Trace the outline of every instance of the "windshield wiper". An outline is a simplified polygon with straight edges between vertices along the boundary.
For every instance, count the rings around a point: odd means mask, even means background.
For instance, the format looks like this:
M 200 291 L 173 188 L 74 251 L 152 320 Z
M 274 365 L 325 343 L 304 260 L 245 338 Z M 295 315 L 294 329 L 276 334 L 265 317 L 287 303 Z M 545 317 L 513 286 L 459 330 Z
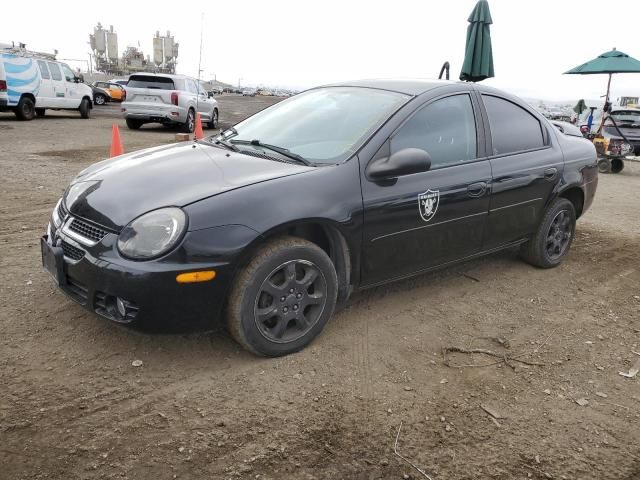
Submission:
M 273 151 L 282 155 L 297 162 L 307 166 L 311 166 L 312 162 L 297 154 L 290 151 L 290 150 L 283 147 L 263 143 L 256 139 L 250 141 L 244 140 L 232 140 L 229 142 L 233 144 L 248 145 L 257 146 L 265 149 Z
M 221 136 L 213 140 L 213 144 L 222 146 L 227 149 L 235 152 L 239 152 L 240 150 L 236 146 L 232 144 L 227 140 L 223 138 Z

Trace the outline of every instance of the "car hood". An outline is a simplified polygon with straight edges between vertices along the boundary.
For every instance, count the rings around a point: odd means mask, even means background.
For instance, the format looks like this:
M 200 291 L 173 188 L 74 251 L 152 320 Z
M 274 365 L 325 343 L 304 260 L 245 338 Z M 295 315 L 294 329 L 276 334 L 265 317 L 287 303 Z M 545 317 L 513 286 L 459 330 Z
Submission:
M 196 201 L 245 186 L 278 178 L 303 173 L 314 169 L 305 166 L 280 162 L 225 150 L 202 143 L 186 142 L 142 150 L 97 163 L 82 171 L 73 181 L 65 193 L 65 205 L 72 214 L 94 222 L 117 232 L 138 216 L 155 209 L 170 206 L 182 207 Z

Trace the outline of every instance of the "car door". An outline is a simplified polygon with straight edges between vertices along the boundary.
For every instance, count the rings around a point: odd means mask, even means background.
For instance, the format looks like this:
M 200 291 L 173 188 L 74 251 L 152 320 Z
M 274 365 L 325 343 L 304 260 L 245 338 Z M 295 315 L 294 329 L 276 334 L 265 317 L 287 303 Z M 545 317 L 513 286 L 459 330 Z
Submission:
M 204 88 L 202 88 L 202 85 L 198 85 L 198 111 L 201 115 L 203 121 L 207 121 L 210 120 L 213 109 L 213 102 L 208 96 Z
M 53 92 L 53 103 L 52 107 L 59 108 L 66 108 L 66 81 L 63 76 L 58 63 L 54 62 L 47 62 L 51 76 L 51 80 Z
M 40 71 L 41 82 L 38 94 L 36 100 L 36 108 L 47 108 L 55 106 L 56 102 L 54 90 L 50 72 L 46 61 L 42 60 L 37 60 L 38 67 Z
M 489 162 L 484 156 L 484 133 L 477 100 L 469 91 L 445 96 L 428 102 L 412 114 L 391 136 L 374 157 L 373 161 L 408 148 L 417 148 L 428 152 L 431 157 L 431 167 L 428 171 L 375 182 L 365 176 L 362 180 L 364 219 L 362 274 L 363 284 L 370 285 L 405 276 L 472 255 L 480 251 L 489 204 L 491 173 Z
M 563 158 L 561 150 L 554 145 L 555 139 L 547 129 L 546 124 L 534 112 L 510 99 L 494 94 L 482 93 L 481 98 L 490 132 L 488 150 L 492 153 L 490 159 L 493 175 L 492 190 L 484 248 L 489 249 L 523 239 L 537 228 L 545 209 L 550 196 L 562 178 Z
M 74 109 L 79 107 L 85 90 L 80 87 L 85 85 L 78 83 L 75 80 L 76 76 L 69 66 L 61 63 L 60 64 L 65 82 L 65 87 L 64 108 Z

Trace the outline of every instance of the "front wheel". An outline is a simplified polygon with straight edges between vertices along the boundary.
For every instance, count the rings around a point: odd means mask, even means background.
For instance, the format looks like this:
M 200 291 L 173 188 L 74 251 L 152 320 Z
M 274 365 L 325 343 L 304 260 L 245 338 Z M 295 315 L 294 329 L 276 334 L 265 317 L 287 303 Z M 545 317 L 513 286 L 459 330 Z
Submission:
M 85 98 L 83 98 L 80 104 L 79 108 L 80 114 L 82 119 L 87 119 L 90 117 L 90 113 L 91 107 L 89 99 Z
M 302 349 L 318 335 L 333 314 L 337 296 L 337 275 L 333 264 L 325 252 L 315 244 L 299 238 L 285 237 L 268 244 L 259 250 L 239 275 L 232 289 L 227 310 L 227 326 L 234 339 L 244 347 L 255 354 L 272 357 L 285 355 Z
M 521 247 L 521 256 L 528 263 L 541 268 L 553 268 L 560 264 L 568 253 L 575 233 L 576 217 L 575 209 L 572 203 L 564 198 L 558 198 L 550 205 L 533 237 Z
M 97 105 L 104 105 L 106 102 L 106 98 L 105 96 L 101 94 L 97 94 L 94 98 L 94 103 Z

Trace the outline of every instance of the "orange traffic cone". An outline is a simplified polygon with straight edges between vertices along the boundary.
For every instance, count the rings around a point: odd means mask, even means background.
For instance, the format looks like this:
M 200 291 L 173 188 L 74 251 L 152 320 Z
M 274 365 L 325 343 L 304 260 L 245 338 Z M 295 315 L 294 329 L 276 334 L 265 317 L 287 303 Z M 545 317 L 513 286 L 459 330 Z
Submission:
M 196 120 L 195 125 L 194 136 L 195 140 L 204 138 L 204 135 L 202 126 L 200 113 L 196 113 Z
M 119 128 L 117 124 L 113 124 L 112 129 L 112 138 L 110 150 L 110 157 L 118 156 L 123 154 L 124 152 L 120 136 Z

